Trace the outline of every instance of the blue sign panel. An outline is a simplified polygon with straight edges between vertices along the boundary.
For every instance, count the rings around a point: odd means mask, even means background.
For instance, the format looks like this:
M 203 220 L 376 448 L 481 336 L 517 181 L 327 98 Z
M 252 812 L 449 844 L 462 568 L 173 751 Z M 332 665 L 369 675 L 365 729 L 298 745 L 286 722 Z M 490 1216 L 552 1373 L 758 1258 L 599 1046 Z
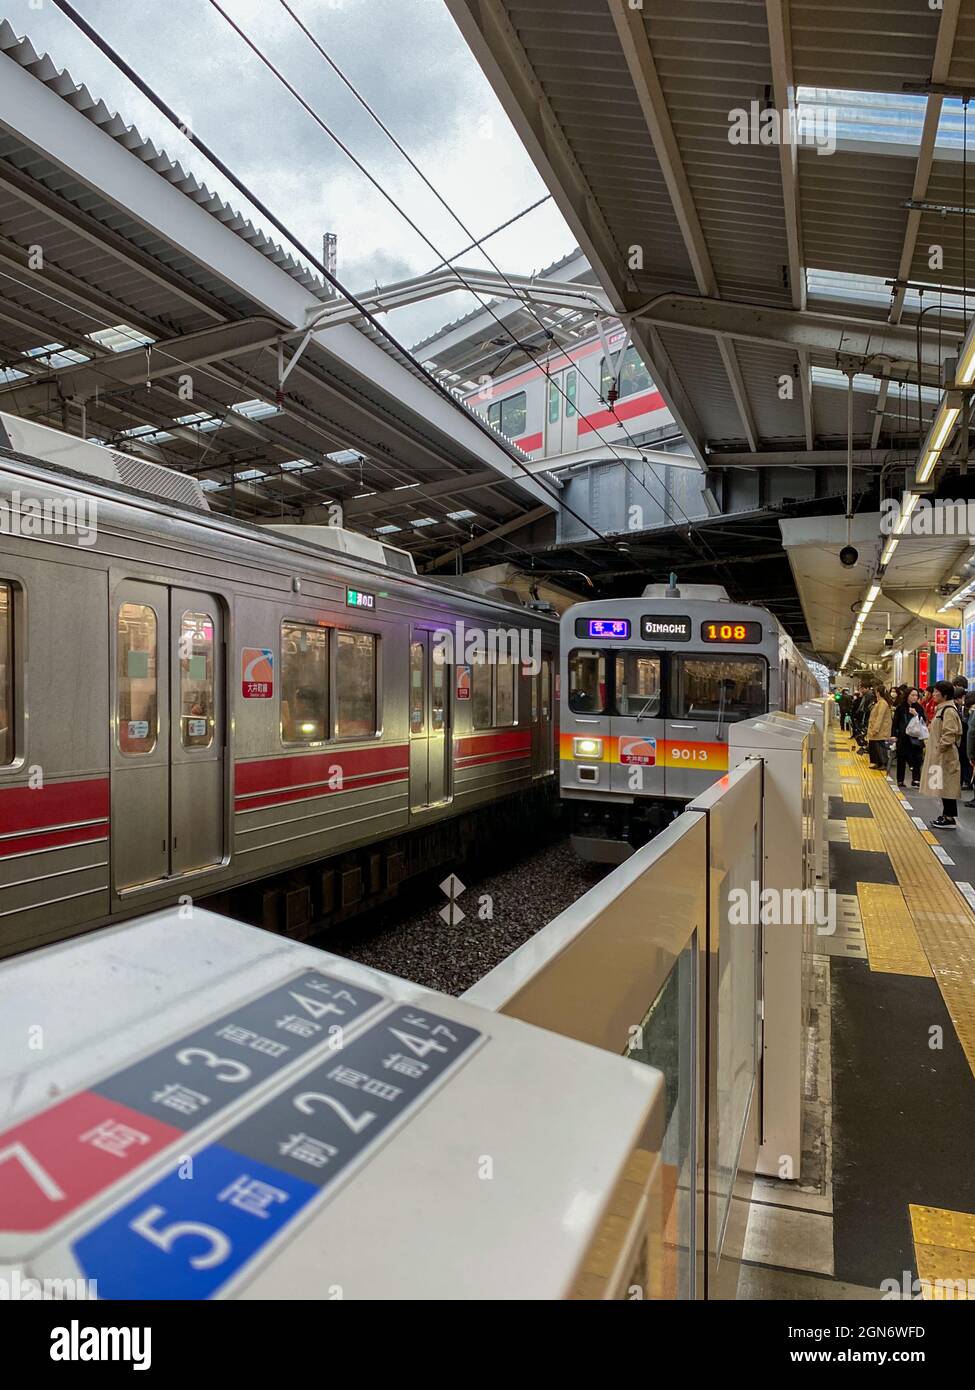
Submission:
M 936 653 L 936 680 L 940 681 L 944 679 L 945 671 L 945 653 Z
M 206 1298 L 219 1291 L 299 1212 L 326 1192 L 352 1163 L 420 1100 L 426 1090 L 483 1036 L 479 1031 L 418 1007 L 398 1007 L 352 1042 L 318 1058 L 297 1078 L 194 1155 L 188 1157 L 73 1243 L 73 1251 L 86 1277 L 96 1280 L 100 1297 L 137 1299 Z
M 592 638 L 629 639 L 630 634 L 630 621 L 626 619 L 590 619 L 588 623 L 588 635 Z
M 359 1018 L 380 1001 L 383 996 L 319 971 L 305 971 L 253 1000 L 243 1002 L 231 1012 L 90 1087 L 94 1092 L 187 1132 L 277 1072 Z
M 962 633 L 961 629 L 950 629 L 948 634 L 949 642 L 948 650 L 950 654 L 961 654 L 962 650 Z

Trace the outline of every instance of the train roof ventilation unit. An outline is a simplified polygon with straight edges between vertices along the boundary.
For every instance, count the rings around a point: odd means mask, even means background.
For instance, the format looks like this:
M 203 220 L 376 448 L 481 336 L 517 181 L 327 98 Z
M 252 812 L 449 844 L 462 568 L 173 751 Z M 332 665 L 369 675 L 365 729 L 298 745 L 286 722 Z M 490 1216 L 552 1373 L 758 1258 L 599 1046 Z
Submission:
M 413 557 L 405 550 L 387 545 L 372 538 L 339 526 L 293 523 L 263 523 L 262 529 L 288 536 L 353 559 L 367 560 L 375 564 L 410 574 L 417 573 Z
M 704 584 L 688 584 L 682 583 L 678 586 L 681 599 L 694 599 L 718 601 L 729 601 L 729 596 L 725 588 L 720 585 Z M 669 593 L 670 585 L 662 583 L 654 583 L 646 586 L 643 591 L 643 598 L 665 599 L 673 596 Z
M 4 412 L 0 412 L 0 446 L 44 464 L 112 484 L 119 484 L 159 498 L 180 503 L 204 511 L 210 510 L 205 494 L 197 480 L 178 471 L 149 461 Z

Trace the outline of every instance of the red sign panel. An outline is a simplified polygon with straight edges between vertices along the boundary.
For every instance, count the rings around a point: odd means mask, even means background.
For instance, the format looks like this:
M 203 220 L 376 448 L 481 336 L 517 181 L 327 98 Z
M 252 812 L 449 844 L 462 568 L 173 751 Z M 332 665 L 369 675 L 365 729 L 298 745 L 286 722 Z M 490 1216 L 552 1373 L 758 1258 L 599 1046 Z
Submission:
M 929 678 L 929 654 L 927 650 L 921 650 L 918 655 L 918 686 L 922 692 L 928 688 L 930 683 Z
M 243 647 L 241 655 L 241 691 L 244 699 L 268 699 L 273 697 L 273 652 L 269 649 L 250 647 Z
M 947 653 L 949 641 L 949 630 L 946 628 L 938 628 L 936 631 L 936 638 L 935 649 L 937 653 Z
M 456 677 L 455 694 L 457 700 L 469 700 L 471 692 L 471 666 L 466 665 L 459 665 L 456 669 Z

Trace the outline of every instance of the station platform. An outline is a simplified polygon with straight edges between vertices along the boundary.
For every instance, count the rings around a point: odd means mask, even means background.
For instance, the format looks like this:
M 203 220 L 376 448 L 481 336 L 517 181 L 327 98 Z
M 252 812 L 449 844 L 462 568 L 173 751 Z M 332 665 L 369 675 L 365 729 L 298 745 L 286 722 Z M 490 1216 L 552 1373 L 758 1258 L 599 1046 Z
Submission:
M 768 1299 L 970 1298 L 975 1287 L 975 1178 L 969 1126 L 975 1099 L 975 812 L 960 810 L 958 830 L 934 833 L 929 827 L 941 804 L 872 769 L 849 735 L 833 724 L 826 738 L 825 779 L 830 890 L 836 894 L 836 931 L 818 937 L 810 978 L 813 992 L 804 1111 L 804 1181 L 798 1185 L 757 1178 L 750 1212 L 739 1297 Z

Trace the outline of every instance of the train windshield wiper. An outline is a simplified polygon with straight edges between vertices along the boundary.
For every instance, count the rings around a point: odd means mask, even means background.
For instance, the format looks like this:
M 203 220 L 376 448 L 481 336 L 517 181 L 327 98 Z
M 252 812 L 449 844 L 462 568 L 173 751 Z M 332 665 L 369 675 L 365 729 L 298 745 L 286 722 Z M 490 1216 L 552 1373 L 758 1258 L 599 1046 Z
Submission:
M 635 722 L 640 722 L 643 718 L 647 716 L 647 712 L 652 704 L 654 704 L 658 698 L 655 694 L 649 697 L 640 711 L 635 718 Z

